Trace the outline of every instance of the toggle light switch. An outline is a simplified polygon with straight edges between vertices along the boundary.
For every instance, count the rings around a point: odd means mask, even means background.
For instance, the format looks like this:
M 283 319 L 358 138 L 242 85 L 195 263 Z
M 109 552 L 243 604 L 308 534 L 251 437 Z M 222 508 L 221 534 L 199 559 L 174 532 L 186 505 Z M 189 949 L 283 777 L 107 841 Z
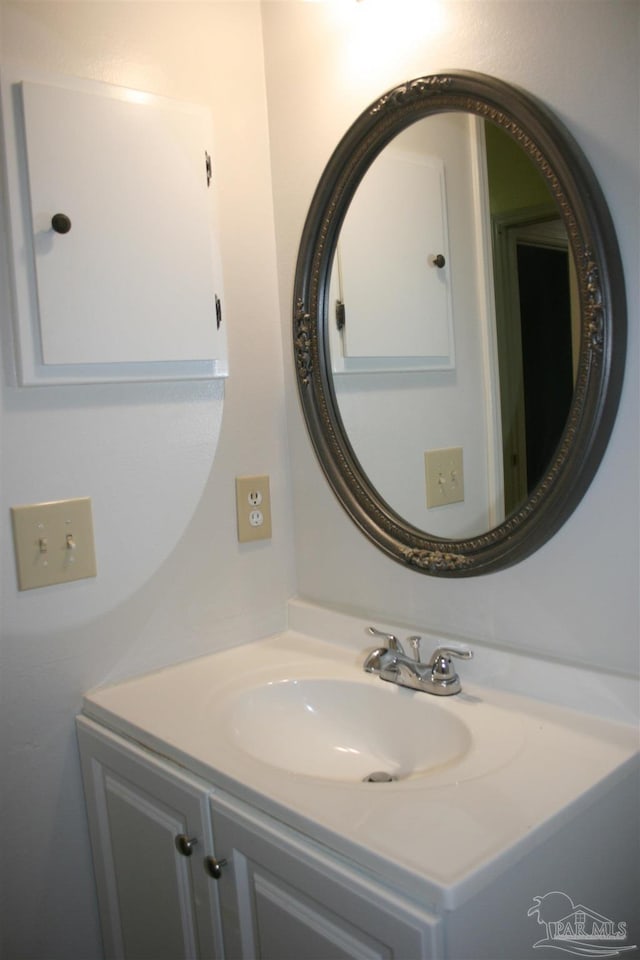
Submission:
M 80 498 L 14 507 L 11 510 L 19 590 L 26 590 L 96 576 L 96 566 L 91 505 L 91 498 Z
M 464 501 L 463 447 L 453 447 L 425 452 L 426 498 L 428 508 Z

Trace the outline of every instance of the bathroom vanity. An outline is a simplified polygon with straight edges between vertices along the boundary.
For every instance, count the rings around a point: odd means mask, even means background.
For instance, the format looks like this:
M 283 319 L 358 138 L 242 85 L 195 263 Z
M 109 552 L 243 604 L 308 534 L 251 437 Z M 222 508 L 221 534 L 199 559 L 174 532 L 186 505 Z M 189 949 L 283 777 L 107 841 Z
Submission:
M 544 957 L 538 946 L 551 934 L 539 899 L 558 891 L 571 902 L 625 927 L 617 948 L 637 944 L 637 798 L 638 736 L 633 711 L 637 689 L 630 681 L 475 645 L 475 660 L 461 665 L 462 693 L 438 698 L 389 684 L 361 669 L 371 644 L 364 621 L 292 601 L 287 632 L 86 694 L 77 724 L 106 957 L 327 959 L 332 958 L 507 958 Z M 367 775 L 381 770 L 398 779 L 368 783 Z M 590 715 L 572 708 L 583 701 L 592 704 Z M 425 648 L 442 640 L 424 637 Z

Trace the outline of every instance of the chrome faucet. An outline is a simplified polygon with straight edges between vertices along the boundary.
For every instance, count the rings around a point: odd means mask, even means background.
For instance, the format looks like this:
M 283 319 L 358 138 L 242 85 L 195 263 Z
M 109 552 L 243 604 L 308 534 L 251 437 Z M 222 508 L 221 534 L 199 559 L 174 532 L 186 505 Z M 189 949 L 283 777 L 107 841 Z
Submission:
M 387 643 L 387 647 L 377 647 L 369 653 L 364 664 L 364 670 L 378 675 L 382 679 L 396 684 L 436 695 L 452 695 L 460 692 L 461 686 L 460 679 L 452 665 L 452 657 L 468 660 L 474 656 L 471 650 L 460 650 L 443 646 L 436 649 L 426 664 L 420 661 L 420 648 L 421 636 L 412 636 L 407 639 L 412 651 L 412 656 L 407 655 L 401 643 L 395 635 L 382 632 L 373 627 L 368 627 L 367 631 L 370 635 L 384 639 Z

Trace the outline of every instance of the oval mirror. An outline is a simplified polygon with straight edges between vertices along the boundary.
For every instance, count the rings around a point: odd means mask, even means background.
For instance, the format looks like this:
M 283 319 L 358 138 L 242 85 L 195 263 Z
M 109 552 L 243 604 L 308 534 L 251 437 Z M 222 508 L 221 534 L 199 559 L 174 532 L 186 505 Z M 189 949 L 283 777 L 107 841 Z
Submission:
M 392 558 L 418 571 L 441 576 L 466 576 L 497 570 L 523 559 L 555 533 L 581 499 L 602 457 L 617 408 L 622 379 L 626 333 L 624 284 L 614 228 L 596 178 L 575 141 L 545 107 L 518 89 L 482 74 L 455 72 L 417 78 L 386 93 L 358 118 L 337 146 L 319 182 L 304 226 L 295 279 L 294 344 L 297 379 L 305 418 L 318 458 L 339 500 L 363 532 Z

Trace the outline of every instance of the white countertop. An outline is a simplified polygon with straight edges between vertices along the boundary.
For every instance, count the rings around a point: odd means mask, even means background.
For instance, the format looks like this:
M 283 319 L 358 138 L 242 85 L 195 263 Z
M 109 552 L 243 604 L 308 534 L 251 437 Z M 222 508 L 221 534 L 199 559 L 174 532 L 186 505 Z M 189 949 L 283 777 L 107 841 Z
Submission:
M 393 695 L 425 697 L 429 695 L 401 690 L 362 670 L 363 657 L 372 644 L 364 632 L 365 622 L 300 604 L 293 610 L 292 623 L 314 627 L 315 636 L 293 630 L 88 693 L 83 702 L 83 714 L 156 752 L 350 858 L 429 907 L 453 909 L 574 816 L 638 765 L 638 726 L 580 712 L 496 688 L 494 678 L 488 686 L 466 681 L 467 663 L 460 664 L 464 692 L 450 698 L 434 698 L 474 729 L 474 715 L 488 710 L 495 731 L 504 731 L 506 749 L 499 750 L 486 772 L 453 766 L 444 774 L 382 784 L 346 783 L 293 774 L 269 765 L 237 748 L 225 727 L 225 719 L 239 691 L 276 680 L 327 677 L 367 684 L 382 684 Z M 481 650 L 472 663 L 499 661 L 504 652 Z M 573 687 L 594 682 L 577 670 Z M 632 688 L 625 684 L 617 699 L 632 701 Z M 340 636 L 344 643 L 331 643 L 317 635 Z

